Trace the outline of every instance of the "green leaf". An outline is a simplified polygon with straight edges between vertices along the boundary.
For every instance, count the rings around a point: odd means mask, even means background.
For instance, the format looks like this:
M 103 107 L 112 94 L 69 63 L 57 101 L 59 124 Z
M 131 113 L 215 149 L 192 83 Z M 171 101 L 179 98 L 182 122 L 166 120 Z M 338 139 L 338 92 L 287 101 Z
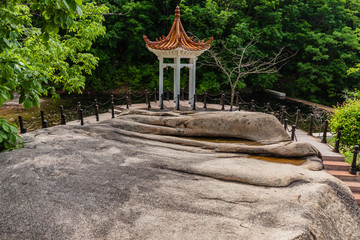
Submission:
M 81 15 L 82 17 L 83 13 L 81 7 L 78 5 L 76 5 L 76 10 L 80 17 Z
M 10 133 L 10 129 L 8 125 L 7 124 L 6 122 L 5 124 L 2 125 L 4 126 L 2 126 L 5 132 L 6 132 Z
M 23 105 L 25 109 L 29 109 L 32 105 L 32 102 L 30 98 L 26 98 L 23 104 Z
M 45 32 L 43 35 L 43 40 L 46 42 L 48 42 L 50 37 L 48 32 Z
M 13 145 L 17 144 L 16 143 L 16 139 L 15 135 L 11 134 L 9 138 L 9 142 Z

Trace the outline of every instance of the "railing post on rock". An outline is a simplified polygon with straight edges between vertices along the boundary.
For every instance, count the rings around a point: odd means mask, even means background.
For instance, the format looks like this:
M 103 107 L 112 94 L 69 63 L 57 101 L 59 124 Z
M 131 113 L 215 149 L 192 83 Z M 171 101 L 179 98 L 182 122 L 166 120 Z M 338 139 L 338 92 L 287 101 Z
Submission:
M 60 107 L 60 112 L 61 120 L 60 124 L 62 125 L 66 125 L 66 117 L 64 113 L 63 114 L 64 109 L 62 105 Z
M 266 112 L 267 114 L 270 110 L 270 102 L 267 102 L 266 105 Z
M 285 119 L 284 122 L 284 129 L 287 130 L 288 120 L 289 119 Z
M 341 127 L 340 126 L 337 130 L 336 140 L 335 145 L 333 151 L 334 152 L 339 153 L 339 146 L 342 132 L 343 128 Z
M 80 124 L 83 125 L 84 125 L 83 114 L 83 109 L 80 109 L 79 112 L 80 120 Z
M 222 108 L 221 109 L 222 111 L 225 110 L 225 95 L 222 90 L 221 98 L 221 102 Z
M 295 123 L 297 129 L 298 127 L 298 125 L 301 115 L 300 109 L 297 109 L 296 116 L 296 120 Z
M 312 114 L 310 114 L 310 119 L 309 130 L 307 135 L 312 136 L 313 136 L 313 127 L 314 115 Z
M 113 101 L 111 103 L 111 110 L 112 118 L 116 118 L 115 117 L 114 105 L 115 105 Z
M 181 90 L 181 100 L 184 101 L 185 97 L 185 90 L 183 87 Z
M 22 116 L 18 116 L 20 128 L 20 133 L 26 133 L 27 129 L 25 128 L 24 128 L 23 124 L 23 120 Z
M 78 117 L 80 120 L 80 114 L 81 104 L 79 101 L 77 104 Z
M 252 98 L 251 102 L 251 106 L 250 111 L 253 111 L 254 113 L 255 109 L 255 102 Z
M 283 124 L 284 122 L 285 108 L 284 104 L 281 108 L 280 122 Z
M 207 99 L 208 95 L 206 89 L 204 92 L 204 105 L 203 107 L 206 111 L 207 107 Z
M 169 88 L 167 88 L 166 94 L 166 98 L 168 102 L 170 98 L 169 96 L 170 92 L 169 94 Z M 175 93 L 174 92 L 174 94 L 175 94 Z
M 126 96 L 126 108 L 129 109 L 129 98 L 130 97 Z
M 192 110 L 196 111 L 196 106 L 197 96 L 198 95 L 194 94 L 193 99 L 193 104 L 192 108 L 193 106 Z
M 357 156 L 359 152 L 359 146 L 357 145 L 355 145 L 354 150 L 353 156 L 353 160 L 351 166 L 351 170 L 349 172 L 350 174 L 355 175 L 356 175 L 356 168 Z
M 148 90 L 146 88 L 146 99 L 147 103 L 148 107 L 147 105 L 148 110 L 151 109 L 151 105 L 150 94 Z
M 323 136 L 321 142 L 323 143 L 327 143 L 327 138 L 326 140 L 327 136 L 328 124 L 328 120 L 325 120 L 324 125 L 324 129 Z
M 236 94 L 236 101 L 235 105 L 238 106 L 239 106 L 239 91 L 237 91 Z
M 180 95 L 178 94 L 176 98 L 176 110 L 180 110 Z
M 42 109 L 40 112 L 41 116 L 42 126 L 42 128 L 47 128 L 47 122 L 44 118 L 44 112 Z
M 132 104 L 131 97 L 132 93 L 130 89 L 129 92 L 129 98 L 128 99 L 130 107 Z
M 295 137 L 296 125 L 292 125 L 291 136 L 291 140 L 294 141 Z
M 149 93 L 147 89 L 145 89 L 145 104 L 148 104 L 149 100 Z
M 96 121 L 99 121 L 99 109 L 97 99 L 95 99 L 95 111 Z
M 164 104 L 163 103 L 164 99 L 164 95 L 162 92 L 160 99 L 160 109 L 163 110 L 164 108 Z
M 220 105 L 223 105 L 223 97 L 224 93 L 225 92 L 221 91 L 220 96 Z

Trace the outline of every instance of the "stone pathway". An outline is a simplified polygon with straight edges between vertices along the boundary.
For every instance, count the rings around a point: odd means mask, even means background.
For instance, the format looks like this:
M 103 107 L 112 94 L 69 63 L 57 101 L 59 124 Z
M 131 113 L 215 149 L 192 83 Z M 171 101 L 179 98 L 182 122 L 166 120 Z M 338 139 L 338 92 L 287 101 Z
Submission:
M 352 175 L 349 173 L 350 165 L 344 161 L 345 159 L 343 155 L 338 153 L 332 152 L 333 148 L 328 144 L 321 143 L 321 139 L 311 136 L 307 135 L 307 133 L 301 130 L 297 129 L 296 132 L 296 137 L 298 142 L 304 142 L 312 144 L 314 146 L 321 152 L 324 166 L 328 173 L 340 179 L 350 188 L 354 195 L 355 199 L 360 207 L 360 175 Z M 221 111 L 222 106 L 218 104 L 207 104 L 207 109 L 203 108 L 204 103 L 198 102 L 196 105 L 196 111 Z M 192 111 L 192 108 L 188 102 L 189 101 L 180 101 L 180 111 Z M 174 102 L 172 101 L 164 101 L 164 110 L 172 110 L 174 111 L 176 107 Z M 145 104 L 142 103 L 138 104 L 131 104 L 130 109 L 146 110 L 149 107 Z M 89 124 L 97 122 L 94 116 L 84 117 L 84 124 Z M 111 113 L 105 113 L 99 115 L 100 121 L 105 120 L 111 119 Z M 160 110 L 159 102 L 151 102 L 151 110 Z M 121 110 L 126 109 L 126 106 L 115 106 L 115 113 L 116 115 L 120 114 Z M 78 121 L 73 121 L 66 124 L 73 125 L 77 125 L 81 123 Z M 230 106 L 225 104 L 225 110 L 229 110 Z M 238 110 L 235 107 L 234 110 Z
M 297 130 L 296 134 L 298 142 L 305 142 L 310 143 L 314 146 L 321 152 L 324 166 L 328 173 L 338 178 L 344 182 L 352 191 L 356 201 L 360 207 L 360 175 L 353 175 L 349 173 L 351 166 L 345 162 L 345 158 L 342 154 L 333 152 L 333 147 L 328 144 L 321 143 L 321 139 L 311 136 L 307 135 L 307 133 L 301 130 Z

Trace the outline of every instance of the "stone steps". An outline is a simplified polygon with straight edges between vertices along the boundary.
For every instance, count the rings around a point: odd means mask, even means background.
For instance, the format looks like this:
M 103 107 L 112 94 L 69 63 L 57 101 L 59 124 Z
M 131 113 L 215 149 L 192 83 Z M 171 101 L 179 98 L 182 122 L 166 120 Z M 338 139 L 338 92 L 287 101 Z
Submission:
M 350 165 L 348 163 L 341 161 L 324 160 L 323 162 L 325 170 L 338 170 L 347 171 L 347 173 L 350 169 Z

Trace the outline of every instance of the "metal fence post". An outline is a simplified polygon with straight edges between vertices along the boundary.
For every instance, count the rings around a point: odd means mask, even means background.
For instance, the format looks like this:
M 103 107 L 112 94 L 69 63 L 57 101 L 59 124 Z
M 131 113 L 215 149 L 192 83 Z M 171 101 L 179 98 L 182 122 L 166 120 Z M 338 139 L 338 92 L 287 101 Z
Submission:
M 224 97 L 225 99 L 225 95 L 222 90 L 221 99 L 221 103 L 222 107 L 221 110 L 225 110 L 225 102 Z
M 266 105 L 266 112 L 268 113 L 270 109 L 270 102 L 267 102 Z
M 163 105 L 164 97 L 164 93 L 162 93 L 160 99 L 160 109 L 163 110 L 164 108 L 164 103 Z
M 237 91 L 236 94 L 236 101 L 235 105 L 238 106 L 239 106 L 239 91 Z
M 288 120 L 289 119 L 285 119 L 284 122 L 284 129 L 287 130 Z
M 44 118 L 44 112 L 42 109 L 40 112 L 41 116 L 42 126 L 42 128 L 47 128 L 47 122 Z
M 313 114 L 310 114 L 310 121 L 308 133 L 307 135 L 312 136 L 313 136 L 313 124 L 314 118 L 313 120 L 314 116 Z
M 334 152 L 339 153 L 339 146 L 342 132 L 341 132 L 343 128 L 341 127 L 340 126 L 337 130 L 336 140 L 335 145 L 333 151 Z
M 323 136 L 321 142 L 323 143 L 327 143 L 327 138 L 326 140 L 327 136 L 328 124 L 328 120 L 325 120 L 324 125 L 324 129 Z
M 180 110 L 180 95 L 178 94 L 176 98 L 176 110 Z
M 207 107 L 207 97 L 208 95 L 206 89 L 204 92 L 204 105 L 203 107 L 206 111 Z
M 295 137 L 296 125 L 292 125 L 291 136 L 291 140 L 294 141 Z
M 27 129 L 25 128 L 24 128 L 23 124 L 23 120 L 22 116 L 18 116 L 20 128 L 20 133 L 26 133 Z
M 298 128 L 298 124 L 301 116 L 300 109 L 297 109 L 296 116 L 296 121 L 295 122 L 296 128 Z
M 97 99 L 95 99 L 95 111 L 96 121 L 99 121 L 99 109 Z
M 193 99 L 193 106 L 192 110 L 196 111 L 196 106 L 197 96 L 198 95 L 194 94 Z
M 185 90 L 183 87 L 181 90 L 181 101 L 184 101 L 185 97 Z
M 357 156 L 359 152 L 359 146 L 357 145 L 356 144 L 354 148 L 353 159 L 351 167 L 351 170 L 349 172 L 350 174 L 355 175 L 356 175 L 356 168 Z
M 126 96 L 126 108 L 129 109 L 129 98 L 130 97 Z
M 166 95 L 167 100 L 168 102 L 170 98 L 169 97 L 169 88 L 167 88 Z M 175 93 L 174 92 L 174 94 L 175 94 Z
M 284 104 L 281 108 L 280 122 L 283 124 L 284 122 L 285 108 Z
M 62 125 L 66 125 L 66 117 L 64 113 L 63 114 L 64 109 L 62 104 L 60 107 L 60 112 L 61 120 L 60 124 Z
M 79 112 L 80 120 L 80 124 L 83 125 L 84 125 L 83 116 L 83 109 L 80 109 Z
M 115 118 L 114 103 L 112 100 L 111 104 L 111 108 L 112 118 Z

